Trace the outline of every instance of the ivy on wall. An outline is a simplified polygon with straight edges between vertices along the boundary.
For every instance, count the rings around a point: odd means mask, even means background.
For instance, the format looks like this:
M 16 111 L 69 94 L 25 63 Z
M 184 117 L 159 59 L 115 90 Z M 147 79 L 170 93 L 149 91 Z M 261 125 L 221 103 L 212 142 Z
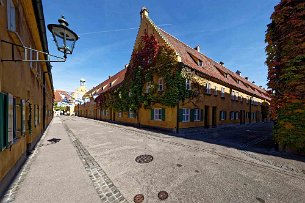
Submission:
M 305 153 L 305 45 L 305 34 L 304 30 L 305 24 L 305 2 L 296 0 L 282 0 L 275 8 L 275 10 L 271 17 L 271 22 L 268 26 L 266 36 L 267 48 L 266 46 L 267 58 L 266 62 L 268 66 L 268 86 L 273 90 L 272 94 L 271 109 L 272 116 L 275 121 L 274 130 L 274 139 L 283 147 L 291 147 L 301 152 Z
M 177 57 L 175 51 L 166 44 L 160 44 L 152 33 L 150 36 L 146 31 L 145 33 L 141 38 L 138 48 L 134 50 L 125 77 L 124 82 L 118 87 L 108 93 L 101 95 L 101 105 L 106 108 L 110 107 L 117 111 L 127 111 L 130 109 L 135 111 L 143 105 L 146 108 L 150 108 L 153 104 L 158 103 L 166 106 L 173 107 L 177 105 L 178 101 L 183 101 L 187 98 L 193 96 L 193 91 L 189 90 L 186 90 L 186 75 L 181 74 L 183 67 L 181 63 L 177 62 Z M 156 81 L 160 78 L 162 78 L 164 87 L 162 91 L 158 91 L 158 84 Z M 151 83 L 148 93 L 144 90 L 147 82 Z

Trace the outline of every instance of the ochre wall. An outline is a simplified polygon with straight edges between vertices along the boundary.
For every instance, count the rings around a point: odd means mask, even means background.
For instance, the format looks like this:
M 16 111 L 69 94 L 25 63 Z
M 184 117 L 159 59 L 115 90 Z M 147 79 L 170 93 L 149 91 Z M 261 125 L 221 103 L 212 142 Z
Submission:
M 11 148 L 0 151 L 0 181 L 16 163 L 25 152 L 27 148 L 27 144 L 30 144 L 43 133 L 43 84 L 42 73 L 47 71 L 46 63 L 39 63 L 36 70 L 36 63 L 32 63 L 32 68 L 29 62 L 0 62 L 0 92 L 12 94 L 16 100 L 16 104 L 20 104 L 21 99 L 26 100 L 26 131 L 25 135 L 21 135 L 21 113 L 19 110 L 20 106 L 17 106 L 17 138 Z M 4 40 L 18 44 L 23 44 L 27 47 L 31 47 L 35 49 L 42 50 L 42 45 L 31 0 L 13 0 L 16 10 L 16 33 L 9 31 L 7 24 L 7 1 L 3 0 L 4 5 L 0 7 L 0 40 Z M 47 74 L 46 77 L 46 125 L 48 125 L 52 119 L 52 111 L 53 91 L 51 87 L 52 82 Z M 11 53 L 12 51 L 11 47 L 6 44 L 2 43 L 0 45 L 0 55 L 1 59 L 12 59 Z M 36 127 L 34 124 L 34 105 L 39 106 L 40 112 L 40 122 Z M 30 134 L 27 122 L 29 115 L 29 103 L 32 104 L 32 134 Z M 15 58 L 20 59 L 25 52 L 21 49 L 15 49 Z

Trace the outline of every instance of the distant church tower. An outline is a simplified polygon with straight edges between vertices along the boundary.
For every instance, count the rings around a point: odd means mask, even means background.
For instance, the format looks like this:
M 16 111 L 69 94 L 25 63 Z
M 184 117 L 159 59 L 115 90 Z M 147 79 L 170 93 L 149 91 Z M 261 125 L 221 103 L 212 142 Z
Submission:
M 80 86 L 85 86 L 86 84 L 86 80 L 83 78 L 81 78 L 80 81 Z

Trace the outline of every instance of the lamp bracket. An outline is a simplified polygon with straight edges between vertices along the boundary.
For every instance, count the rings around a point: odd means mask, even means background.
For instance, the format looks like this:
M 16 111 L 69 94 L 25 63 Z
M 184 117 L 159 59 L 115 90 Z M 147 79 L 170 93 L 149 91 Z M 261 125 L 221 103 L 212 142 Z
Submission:
M 64 62 L 66 61 L 66 57 L 61 57 L 53 55 L 43 51 L 38 50 L 28 47 L 14 43 L 6 41 L 7 40 L 1 40 L 1 43 L 6 45 L 7 47 L 11 47 L 11 53 L 9 59 L 1 59 L 1 62 L 7 62 L 5 61 L 14 62 Z M 20 58 L 16 58 L 15 51 L 18 50 L 20 51 L 21 59 Z

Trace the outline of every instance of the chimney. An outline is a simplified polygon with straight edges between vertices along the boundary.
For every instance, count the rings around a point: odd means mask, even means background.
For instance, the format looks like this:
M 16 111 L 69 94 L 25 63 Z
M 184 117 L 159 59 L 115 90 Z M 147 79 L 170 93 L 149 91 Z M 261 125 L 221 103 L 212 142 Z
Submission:
M 252 81 L 253 84 L 255 84 L 255 81 Z
M 200 51 L 200 46 L 198 44 L 194 49 L 198 51 L 199 53 Z
M 238 69 L 236 72 L 237 75 L 241 76 L 241 73 Z
M 261 88 L 262 88 L 262 86 L 258 86 Z
M 246 77 L 244 78 L 247 80 L 250 78 Z
M 127 68 L 129 64 L 125 64 L 125 70 Z
M 109 76 L 109 80 L 111 78 L 110 74 Z
M 223 66 L 225 64 L 221 61 L 218 63 Z
M 142 7 L 141 11 L 140 12 L 141 19 L 143 19 L 144 16 L 148 17 L 148 13 L 149 13 L 148 9 L 146 7 Z

